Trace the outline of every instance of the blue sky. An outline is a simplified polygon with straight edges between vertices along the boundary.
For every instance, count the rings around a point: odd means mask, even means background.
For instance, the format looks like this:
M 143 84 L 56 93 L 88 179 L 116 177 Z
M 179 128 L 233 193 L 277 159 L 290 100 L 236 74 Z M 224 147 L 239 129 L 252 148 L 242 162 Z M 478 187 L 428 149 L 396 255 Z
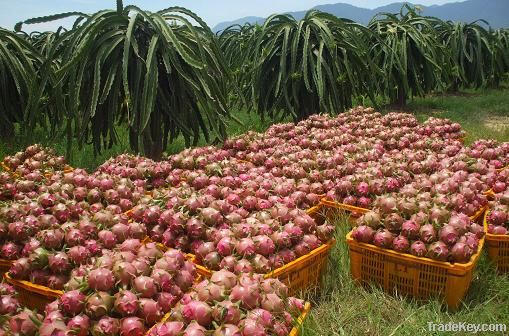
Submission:
M 308 9 L 314 6 L 322 4 L 342 2 L 366 8 L 373 8 L 391 3 L 398 0 L 253 0 L 248 1 L 234 0 L 186 0 L 174 1 L 152 0 L 124 0 L 124 4 L 135 4 L 147 10 L 153 11 L 176 5 L 191 9 L 199 15 L 212 27 L 223 21 L 228 21 L 247 16 L 267 16 L 273 13 Z M 33 17 L 71 11 L 95 12 L 97 10 L 115 6 L 115 0 L 0 0 L 0 26 L 11 29 L 16 22 Z M 441 4 L 455 2 L 459 0 L 413 0 L 417 3 L 424 5 Z M 61 22 L 41 25 L 33 28 L 40 30 L 51 29 L 61 24 Z

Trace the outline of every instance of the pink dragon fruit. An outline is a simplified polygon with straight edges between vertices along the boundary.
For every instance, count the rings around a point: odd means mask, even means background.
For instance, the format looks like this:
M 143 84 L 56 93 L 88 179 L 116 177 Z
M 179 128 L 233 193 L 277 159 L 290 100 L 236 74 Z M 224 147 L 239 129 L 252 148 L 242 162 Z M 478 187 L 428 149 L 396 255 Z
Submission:
M 112 288 L 115 283 L 115 278 L 112 271 L 106 268 L 98 268 L 91 271 L 88 275 L 88 284 L 91 289 L 98 291 L 108 291 Z
M 138 300 L 137 296 L 133 293 L 127 290 L 123 290 L 115 294 L 115 298 L 114 307 L 115 311 L 124 316 L 132 316 L 137 314 L 138 308 Z

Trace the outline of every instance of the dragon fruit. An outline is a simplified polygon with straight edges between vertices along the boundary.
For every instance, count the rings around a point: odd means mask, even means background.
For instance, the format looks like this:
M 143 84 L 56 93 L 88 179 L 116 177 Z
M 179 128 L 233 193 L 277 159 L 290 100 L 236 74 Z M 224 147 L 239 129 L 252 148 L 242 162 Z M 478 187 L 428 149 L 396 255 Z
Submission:
M 68 256 L 65 252 L 58 252 L 56 253 L 48 256 L 48 265 L 51 271 L 56 274 L 66 274 L 71 270 L 72 266 L 70 260 Z
M 21 306 L 17 299 L 13 296 L 9 295 L 4 295 L 0 296 L 0 315 L 12 315 L 16 313 L 20 308 Z
M 107 316 L 105 316 L 98 320 L 98 322 L 94 323 L 91 331 L 93 335 L 118 335 L 120 332 L 120 322 L 118 319 Z
M 44 230 L 38 233 L 37 237 L 41 244 L 44 248 L 49 249 L 59 250 L 63 246 L 65 235 L 62 229 L 54 229 L 52 230 Z
M 192 301 L 182 306 L 182 315 L 187 322 L 194 321 L 198 322 L 201 326 L 206 326 L 210 324 L 212 320 L 212 311 L 211 307 L 207 304 L 203 302 L 197 301 Z
M 160 320 L 162 316 L 162 312 L 160 307 L 157 301 L 152 299 L 142 298 L 139 301 L 139 317 L 143 319 L 144 321 L 150 325 L 154 324 Z
M 71 290 L 73 291 L 65 292 L 60 298 L 60 305 L 64 313 L 70 316 L 76 315 L 82 312 L 85 306 L 85 302 L 86 298 L 80 291 L 76 290 Z
M 114 299 L 109 293 L 100 291 L 94 293 L 87 298 L 85 305 L 85 313 L 90 317 L 94 319 L 98 319 L 109 314 L 113 307 Z
M 42 321 L 42 316 L 38 314 L 35 314 L 27 310 L 25 310 L 9 318 L 9 324 L 10 330 L 13 334 L 18 335 L 31 336 L 35 336 L 38 330 L 38 328 L 34 322 L 35 321 Z
M 104 268 L 98 268 L 91 271 L 88 276 L 88 284 L 90 288 L 99 291 L 109 291 L 113 286 L 115 282 L 115 278 L 112 271 L 108 269 Z
M 137 314 L 138 308 L 138 300 L 137 296 L 133 293 L 127 290 L 123 290 L 115 294 L 115 298 L 114 307 L 115 311 L 124 316 L 132 316 Z
M 129 317 L 122 319 L 120 323 L 120 335 L 123 336 L 142 336 L 145 334 L 146 330 L 143 320 L 137 317 Z
M 67 322 L 67 327 L 69 331 L 69 335 L 80 336 L 87 336 L 89 331 L 90 325 L 90 320 L 88 316 L 86 315 L 77 315 L 73 317 Z

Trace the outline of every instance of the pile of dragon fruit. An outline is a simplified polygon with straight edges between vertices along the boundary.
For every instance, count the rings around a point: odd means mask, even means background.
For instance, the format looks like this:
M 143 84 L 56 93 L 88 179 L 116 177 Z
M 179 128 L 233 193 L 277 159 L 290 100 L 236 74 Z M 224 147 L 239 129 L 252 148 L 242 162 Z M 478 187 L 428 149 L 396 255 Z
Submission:
M 305 308 L 304 301 L 294 297 L 288 297 L 288 288 L 277 279 L 264 279 L 261 275 L 248 273 L 238 276 L 231 272 L 223 270 L 214 273 L 209 280 L 204 280 L 192 287 L 190 292 L 186 293 L 171 312 L 168 321 L 159 324 L 150 331 L 149 336 L 174 335 L 189 335 L 198 336 L 213 335 L 222 336 L 247 335 L 269 335 L 288 336 L 296 321 Z
M 43 316 L 22 306 L 18 300 L 17 296 L 18 294 L 13 287 L 5 283 L 0 283 L 0 336 L 14 335 L 33 336 L 37 334 L 39 324 L 41 323 Z
M 22 152 L 19 152 L 11 156 L 4 157 L 3 163 L 9 170 L 23 176 L 34 171 L 41 171 L 45 173 L 62 170 L 66 167 L 66 162 L 64 156 L 58 156 L 53 149 L 41 146 L 41 145 L 36 144 L 28 147 Z
M 80 266 L 72 271 L 72 278 L 66 286 L 66 292 L 57 300 L 47 305 L 45 311 L 45 317 L 41 324 L 39 332 L 41 336 L 49 335 L 128 335 L 140 336 L 145 334 L 149 328 L 161 320 L 184 295 L 193 284 L 197 276 L 194 264 L 187 260 L 182 252 L 171 249 L 164 252 L 153 243 L 144 244 L 132 242 L 129 247 L 124 246 L 116 250 L 106 252 L 89 264 Z
M 194 254 L 198 262 L 211 270 L 227 269 L 236 273 L 267 273 L 309 253 L 332 238 L 334 231 L 334 227 L 326 223 L 319 225 L 303 210 L 296 208 L 289 208 L 283 204 L 278 204 L 269 208 L 259 210 L 255 208 L 248 210 L 241 204 L 242 197 L 229 193 L 223 198 L 206 193 L 194 192 L 191 188 L 182 186 L 178 189 L 173 189 L 163 195 L 155 195 L 150 203 L 164 205 L 139 204 L 132 209 L 131 217 L 136 221 L 140 221 L 147 227 L 149 236 L 153 241 L 162 243 L 166 246 Z M 253 189 L 247 188 L 247 192 Z
M 379 247 L 392 249 L 398 252 L 407 253 L 420 257 L 427 256 L 435 260 L 457 262 L 468 262 L 473 254 L 477 252 L 479 240 L 484 234 L 484 227 L 472 221 L 471 217 L 484 208 L 488 203 L 488 199 L 482 192 L 486 185 L 477 177 L 478 173 L 469 173 L 463 170 L 452 171 L 442 170 L 437 173 L 416 176 L 413 182 L 405 186 L 397 193 L 388 194 L 378 197 L 374 203 L 373 209 L 360 217 L 357 221 L 359 225 L 352 231 L 352 236 L 355 240 L 366 243 L 371 243 Z
M 490 207 L 487 213 L 486 220 L 488 225 L 487 232 L 491 234 L 500 235 L 508 235 L 509 233 L 509 170 L 502 170 L 498 175 L 495 183 L 494 183 L 491 191 L 494 195 L 494 199 L 490 203 Z
M 465 133 L 458 124 L 446 119 L 431 118 L 420 124 L 413 115 L 401 113 L 381 114 L 370 108 L 359 107 L 336 116 L 315 115 L 298 123 L 274 124 L 263 133 L 251 132 L 226 140 L 221 147 L 210 146 L 187 149 L 160 162 L 129 154 L 122 154 L 105 162 L 93 172 L 67 167 L 64 158 L 37 144 L 4 159 L 3 164 L 8 170 L 0 173 L 0 259 L 13 261 L 9 276 L 65 292 L 64 296 L 47 307 L 41 335 L 57 335 L 66 330 L 76 335 L 101 334 L 141 335 L 170 311 L 173 318 L 157 327 L 159 334 L 220 335 L 286 335 L 302 310 L 302 301 L 286 298 L 286 290 L 277 280 L 263 280 L 254 274 L 265 274 L 304 256 L 332 239 L 335 228 L 326 221 L 318 223 L 305 211 L 324 199 L 364 209 L 352 234 L 354 239 L 384 248 L 442 261 L 464 263 L 476 252 L 485 230 L 472 219 L 490 204 L 486 191 L 491 190 L 495 194 L 488 217 L 490 233 L 507 234 L 509 218 L 507 190 L 509 171 L 500 169 L 509 165 L 509 144 L 480 139 L 469 146 L 463 144 Z M 212 278 L 191 287 L 196 276 L 193 264 L 186 258 L 212 271 Z
M 146 196 L 143 187 L 136 187 L 131 180 L 98 173 L 90 175 L 81 169 L 77 169 L 70 173 L 56 172 L 49 178 L 44 181 L 31 181 L 35 190 L 23 195 L 15 201 L 7 202 L 0 209 L 0 258 L 8 260 L 14 260 L 24 257 L 28 257 L 31 252 L 41 245 L 48 249 L 60 251 L 64 245 L 68 249 L 72 249 L 76 246 L 88 246 L 90 254 L 95 254 L 103 247 L 111 248 L 126 235 L 145 237 L 145 228 L 135 224 L 129 226 L 130 232 L 126 231 L 127 219 L 123 214 Z M 117 235 L 112 239 L 110 231 Z M 107 243 L 111 239 L 115 243 Z

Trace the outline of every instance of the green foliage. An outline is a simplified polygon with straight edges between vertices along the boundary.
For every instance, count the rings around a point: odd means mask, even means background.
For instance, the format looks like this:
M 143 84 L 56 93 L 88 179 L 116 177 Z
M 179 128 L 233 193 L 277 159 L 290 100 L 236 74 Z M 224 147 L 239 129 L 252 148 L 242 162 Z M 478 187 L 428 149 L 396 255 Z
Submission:
M 2 89 L 0 91 L 0 136 L 11 136 L 14 124 L 17 123 L 25 125 L 27 120 L 27 108 L 32 95 L 33 88 L 37 87 L 37 71 L 42 62 L 42 58 L 33 46 L 22 35 L 0 28 L 0 86 Z
M 244 107 L 249 108 L 252 97 L 251 79 L 250 75 L 254 64 L 254 58 L 255 48 L 253 48 L 262 28 L 258 25 L 247 24 L 243 26 L 235 25 L 227 28 L 218 35 L 217 39 L 231 73 L 231 79 L 228 84 L 229 100 L 229 105 L 240 108 Z
M 367 30 L 359 24 L 339 19 L 332 15 L 312 10 L 300 22 L 288 15 L 274 15 L 268 18 L 263 25 L 254 45 L 254 66 L 251 74 L 252 100 L 256 111 L 261 114 L 267 114 L 272 118 L 278 118 L 289 112 L 297 121 L 317 112 L 339 112 L 352 105 L 352 96 L 365 90 L 371 72 L 368 60 L 368 49 L 362 34 L 367 34 Z
M 494 87 L 498 87 L 503 79 L 509 71 L 509 30 L 505 29 L 498 29 L 491 32 L 491 52 L 490 67 L 489 71 L 490 75 L 489 80 L 489 84 Z
M 451 67 L 445 46 L 438 42 L 435 28 L 439 22 L 437 18 L 419 16 L 413 7 L 405 5 L 398 14 L 383 13 L 372 19 L 368 26 L 373 33 L 372 48 L 372 56 L 385 76 L 378 78 L 382 90 L 382 94 L 388 97 L 392 103 L 398 103 L 403 106 L 409 96 L 421 96 L 434 90 L 444 88 L 444 79 L 449 73 Z
M 48 79 L 53 72 L 57 79 L 60 93 L 59 113 L 68 133 L 76 136 L 80 145 L 91 141 L 97 153 L 104 147 L 110 147 L 117 141 L 115 125 L 128 124 L 131 148 L 153 158 L 160 158 L 169 138 L 173 139 L 182 134 L 187 144 L 196 143 L 202 133 L 207 141 L 226 137 L 224 121 L 228 116 L 224 83 L 228 72 L 212 33 L 203 21 L 193 13 L 183 8 L 173 7 L 154 13 L 146 12 L 135 6 L 128 6 L 120 10 L 103 10 L 87 17 L 69 33 L 46 45 L 51 49 L 47 54 L 50 59 L 58 59 L 59 66 L 47 66 L 45 74 Z
M 486 29 L 476 22 L 468 24 L 464 23 L 456 23 L 447 21 L 440 24 L 437 30 L 439 38 L 445 46 L 454 65 L 453 71 L 451 75 L 455 77 L 451 80 L 454 90 L 460 86 L 477 88 L 486 86 L 490 70 L 492 54 L 491 45 L 491 37 L 489 33 Z
M 300 22 L 288 15 L 272 15 L 261 25 L 231 26 L 215 36 L 197 15 L 183 8 L 173 7 L 154 13 L 145 11 L 135 6 L 125 6 L 118 0 L 115 9 L 89 14 L 70 12 L 30 19 L 16 25 L 16 32 L 0 29 L 0 78 L 2 86 L 0 105 L 0 132 L 6 134 L 17 128 L 27 136 L 35 127 L 44 127 L 52 137 L 66 137 L 69 156 L 74 140 L 81 146 L 92 143 L 96 154 L 118 142 L 120 132 L 127 133 L 131 149 L 156 159 L 176 138 L 182 138 L 186 145 L 196 145 L 201 137 L 207 142 L 221 141 L 226 135 L 225 123 L 231 116 L 229 109 L 253 111 L 272 120 L 290 119 L 298 120 L 319 112 L 339 113 L 351 106 L 353 100 L 405 104 L 408 98 L 448 89 L 498 87 L 509 71 L 509 30 L 485 28 L 486 22 L 454 23 L 420 15 L 415 7 L 404 5 L 398 14 L 383 13 L 373 17 L 368 27 L 311 9 Z M 41 23 L 71 17 L 77 18 L 70 30 L 61 28 L 54 32 L 21 33 L 23 24 Z

